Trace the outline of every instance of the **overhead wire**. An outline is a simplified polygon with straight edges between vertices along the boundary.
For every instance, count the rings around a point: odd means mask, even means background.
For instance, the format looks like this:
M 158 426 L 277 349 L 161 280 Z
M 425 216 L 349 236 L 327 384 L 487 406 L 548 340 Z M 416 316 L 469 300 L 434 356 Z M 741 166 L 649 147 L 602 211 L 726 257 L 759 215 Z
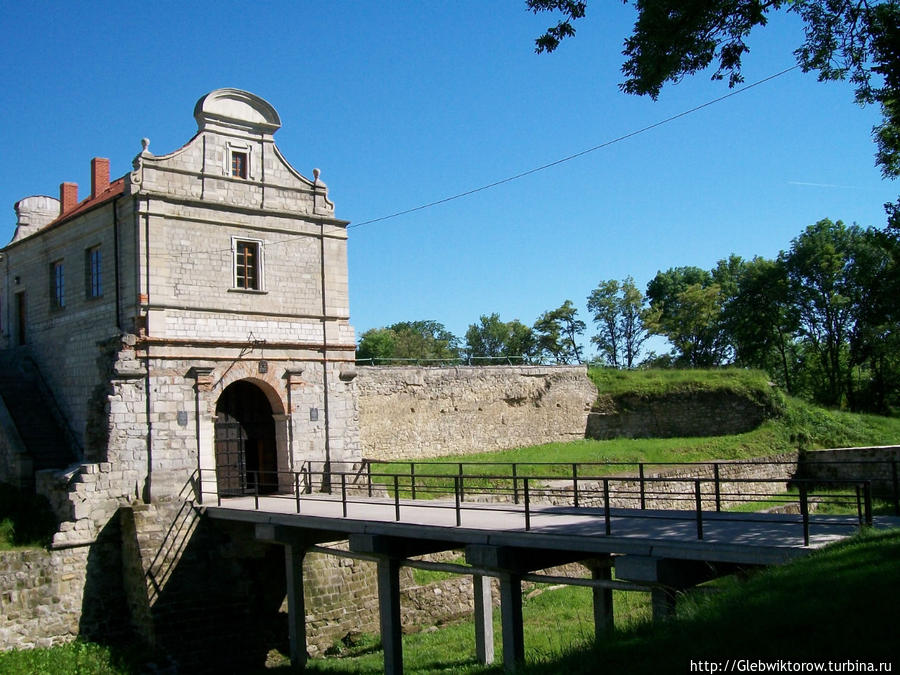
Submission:
M 383 221 L 426 209 L 478 193 L 525 177 L 551 168 L 605 148 L 674 121 L 754 88 L 788 73 L 801 67 L 794 65 L 779 72 L 684 111 L 644 127 L 567 156 L 496 181 L 418 206 L 400 211 L 391 214 L 349 225 L 348 229 L 359 227 Z
M 683 111 L 646 126 L 561 158 L 477 187 L 417 206 L 375 218 L 348 225 L 347 229 L 352 229 L 392 219 L 453 201 L 509 183 L 571 161 L 642 134 L 709 107 L 771 81 L 799 68 L 799 65 L 794 65 L 778 72 Z M 264 243 L 266 247 L 294 241 L 297 235 L 288 238 Z

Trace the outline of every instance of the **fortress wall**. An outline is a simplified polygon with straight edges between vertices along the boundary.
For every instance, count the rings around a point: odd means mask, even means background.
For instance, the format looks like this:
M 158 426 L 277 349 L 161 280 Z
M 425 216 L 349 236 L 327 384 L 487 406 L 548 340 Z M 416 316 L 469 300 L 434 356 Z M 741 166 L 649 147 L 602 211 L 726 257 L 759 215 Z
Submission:
M 588 417 L 586 437 L 602 440 L 617 438 L 646 438 L 703 437 L 744 433 L 755 429 L 765 420 L 767 413 L 765 406 L 744 396 L 719 391 L 676 394 L 650 397 L 632 396 L 621 396 L 611 400 L 605 409 L 594 408 Z
M 597 396 L 597 390 L 587 376 L 586 365 L 574 366 L 509 366 L 449 367 L 389 366 L 359 367 L 360 431 L 363 456 L 373 459 L 425 458 L 451 454 L 466 454 L 553 442 L 563 442 L 584 438 L 588 414 Z

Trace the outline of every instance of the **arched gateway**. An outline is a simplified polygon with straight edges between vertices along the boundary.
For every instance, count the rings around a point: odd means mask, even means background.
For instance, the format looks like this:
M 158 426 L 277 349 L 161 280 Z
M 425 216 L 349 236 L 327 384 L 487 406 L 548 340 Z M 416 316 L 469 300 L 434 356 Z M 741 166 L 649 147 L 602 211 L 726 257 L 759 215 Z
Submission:
M 218 492 L 221 496 L 274 492 L 278 487 L 278 466 L 275 422 L 272 408 L 264 392 L 255 384 L 247 380 L 239 380 L 228 385 L 221 394 L 216 405 L 215 438 L 215 457 Z

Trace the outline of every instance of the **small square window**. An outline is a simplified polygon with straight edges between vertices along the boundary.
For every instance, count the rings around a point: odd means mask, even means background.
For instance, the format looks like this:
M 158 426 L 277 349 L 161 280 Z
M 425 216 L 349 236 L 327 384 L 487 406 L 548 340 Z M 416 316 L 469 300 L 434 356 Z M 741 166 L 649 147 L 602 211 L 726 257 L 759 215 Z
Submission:
M 237 240 L 235 244 L 235 286 L 240 289 L 255 290 L 260 290 L 260 246 L 259 242 Z
M 102 297 L 103 292 L 102 285 L 102 255 L 100 246 L 96 246 L 86 250 L 85 255 L 85 265 L 86 297 L 89 299 Z
M 238 177 L 244 179 L 248 178 L 248 156 L 246 152 L 232 151 L 231 156 L 231 176 Z
M 63 260 L 52 262 L 50 268 L 50 290 L 51 304 L 54 309 L 61 309 L 65 307 L 64 267 Z

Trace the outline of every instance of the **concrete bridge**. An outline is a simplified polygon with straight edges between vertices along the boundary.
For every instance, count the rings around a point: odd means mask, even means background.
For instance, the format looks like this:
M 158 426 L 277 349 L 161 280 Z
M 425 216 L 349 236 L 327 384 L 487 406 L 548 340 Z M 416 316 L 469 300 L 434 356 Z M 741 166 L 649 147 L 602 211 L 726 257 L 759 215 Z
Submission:
M 547 489 L 530 487 L 528 478 L 517 478 L 514 493 L 499 494 L 461 487 L 476 480 L 461 473 L 452 477 L 452 491 L 435 499 L 401 498 L 400 476 L 380 476 L 395 489 L 371 496 L 372 486 L 352 486 L 353 475 L 332 473 L 332 493 L 307 492 L 301 483 L 310 473 L 293 475 L 295 491 L 279 494 L 254 494 L 218 499 L 201 507 L 210 518 L 251 524 L 258 539 L 285 546 L 291 654 L 293 664 L 302 668 L 306 660 L 306 645 L 302 563 L 306 552 L 315 551 L 376 562 L 381 636 L 386 674 L 403 673 L 399 570 L 405 565 L 473 575 L 475 594 L 476 655 L 483 664 L 493 662 L 493 623 L 489 576 L 499 579 L 504 669 L 513 673 L 524 658 L 521 585 L 527 579 L 591 586 L 593 594 L 596 635 L 600 636 L 613 625 L 612 589 L 643 590 L 651 592 L 654 620 L 673 613 L 676 593 L 708 580 L 741 569 L 782 563 L 852 534 L 862 526 L 900 526 L 900 516 L 873 516 L 870 483 L 861 479 L 854 485 L 841 480 L 842 491 L 813 492 L 813 485 L 795 481 L 794 492 L 785 492 L 785 481 L 753 479 L 753 483 L 781 484 L 776 498 L 792 502 L 799 514 L 728 512 L 721 509 L 724 495 L 737 494 L 726 487 L 743 479 L 714 479 L 676 478 L 683 488 L 677 496 L 690 504 L 687 509 L 648 509 L 644 497 L 654 491 L 641 482 L 641 508 L 614 508 L 616 482 L 632 478 L 575 478 L 572 493 L 588 504 L 591 491 L 602 507 L 547 503 Z M 559 578 L 533 574 L 538 570 L 578 561 L 591 570 L 591 579 Z M 854 515 L 817 515 L 809 508 L 827 497 L 857 507 Z M 465 550 L 466 566 L 411 560 L 416 556 L 456 549 Z M 346 542 L 341 548 L 323 547 L 323 543 Z

